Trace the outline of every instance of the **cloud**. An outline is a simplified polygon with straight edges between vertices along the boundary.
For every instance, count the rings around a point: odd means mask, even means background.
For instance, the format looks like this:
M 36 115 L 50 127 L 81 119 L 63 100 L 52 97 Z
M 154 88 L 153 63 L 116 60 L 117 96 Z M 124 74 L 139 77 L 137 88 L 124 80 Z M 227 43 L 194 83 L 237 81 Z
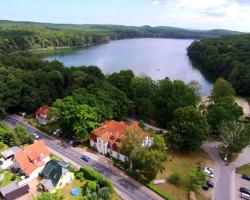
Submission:
M 233 2 L 234 2 L 241 5 L 250 5 L 250 1 L 248 0 L 233 0 Z

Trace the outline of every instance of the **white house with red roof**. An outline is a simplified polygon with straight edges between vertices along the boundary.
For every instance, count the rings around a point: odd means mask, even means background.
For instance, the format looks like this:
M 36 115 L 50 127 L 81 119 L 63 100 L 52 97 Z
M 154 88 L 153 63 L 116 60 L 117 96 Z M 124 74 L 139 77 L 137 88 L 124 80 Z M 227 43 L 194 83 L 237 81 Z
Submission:
M 37 177 L 39 174 L 43 169 L 46 163 L 50 160 L 49 156 L 49 152 L 43 140 L 39 140 L 30 145 L 26 147 L 22 150 L 14 154 L 14 158 L 13 160 L 14 166 L 15 168 L 20 170 L 25 176 L 30 178 L 31 179 Z
M 113 157 L 120 160 L 124 162 L 124 161 L 128 160 L 128 158 L 120 152 L 120 148 L 122 140 L 124 140 L 125 136 L 125 133 L 126 129 L 130 127 L 135 129 L 138 130 L 142 137 L 143 141 L 142 146 L 146 147 L 151 145 L 153 141 L 153 140 L 149 135 L 149 134 L 143 131 L 139 126 L 137 122 L 133 122 L 132 124 L 128 125 L 122 121 L 120 122 L 113 120 L 109 120 L 111 121 L 104 121 L 95 131 L 91 133 L 90 138 L 90 146 L 96 148 L 98 152 L 105 155 L 108 153 Z
M 46 105 L 41 106 L 40 109 L 39 107 L 35 113 L 37 121 L 38 119 L 39 124 L 44 125 L 46 125 L 48 123 L 48 119 L 49 107 Z

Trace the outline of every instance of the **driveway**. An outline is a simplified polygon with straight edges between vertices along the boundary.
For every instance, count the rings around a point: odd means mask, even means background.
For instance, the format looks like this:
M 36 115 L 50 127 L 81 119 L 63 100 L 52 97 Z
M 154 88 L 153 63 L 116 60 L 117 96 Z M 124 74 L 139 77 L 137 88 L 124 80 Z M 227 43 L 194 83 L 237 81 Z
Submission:
M 239 196 L 239 187 L 244 186 L 243 181 L 244 180 L 241 180 L 240 176 L 235 173 L 235 169 L 240 166 L 244 164 L 250 163 L 250 147 L 246 148 L 239 156 L 236 161 L 232 163 L 228 166 L 226 166 L 224 161 L 219 157 L 218 148 L 216 147 L 220 144 L 217 142 L 206 142 L 202 147 L 211 157 L 216 163 L 217 165 L 217 175 L 215 188 L 214 195 L 214 200 L 236 200 L 240 199 Z
M 39 135 L 41 139 L 43 139 L 47 146 L 58 154 L 68 159 L 73 163 L 83 166 L 91 168 L 101 173 L 113 182 L 115 189 L 119 196 L 126 200 L 162 200 L 162 198 L 151 190 L 141 184 L 133 179 L 127 176 L 125 173 L 118 169 L 107 163 L 97 162 L 95 159 L 90 162 L 84 162 L 81 158 L 82 154 L 74 150 L 67 144 L 46 135 L 29 125 L 24 122 L 19 118 L 15 116 L 8 116 L 10 117 L 4 121 L 14 126 L 18 124 L 24 127 L 31 133 L 35 133 Z

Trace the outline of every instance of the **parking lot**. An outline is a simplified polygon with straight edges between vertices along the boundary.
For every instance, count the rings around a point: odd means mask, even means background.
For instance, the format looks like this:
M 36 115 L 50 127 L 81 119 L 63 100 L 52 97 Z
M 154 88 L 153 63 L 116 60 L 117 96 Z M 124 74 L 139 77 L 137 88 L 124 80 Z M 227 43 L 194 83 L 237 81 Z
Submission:
M 235 196 L 236 194 L 235 200 L 242 200 L 242 198 L 240 196 L 239 188 L 242 187 L 244 187 L 250 189 L 250 181 L 245 180 L 241 178 L 241 175 L 237 174 L 235 174 L 235 179 L 236 187 Z

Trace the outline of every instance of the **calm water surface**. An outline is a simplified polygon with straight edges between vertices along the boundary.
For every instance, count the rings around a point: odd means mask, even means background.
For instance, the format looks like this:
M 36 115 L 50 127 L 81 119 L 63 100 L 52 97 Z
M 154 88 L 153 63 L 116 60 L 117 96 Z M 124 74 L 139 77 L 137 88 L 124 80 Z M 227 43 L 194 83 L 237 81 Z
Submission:
M 187 83 L 193 80 L 198 81 L 202 87 L 201 94 L 207 94 L 211 90 L 212 84 L 203 76 L 199 70 L 193 67 L 189 60 L 186 48 L 191 44 L 193 40 L 175 39 L 157 39 L 144 38 L 140 39 L 131 39 L 112 41 L 109 43 L 87 48 L 66 50 L 59 50 L 53 51 L 53 54 L 44 54 L 44 58 L 47 60 L 52 60 L 56 59 L 68 66 L 95 65 L 101 68 L 101 69 L 105 74 L 117 72 L 124 69 L 131 69 L 136 75 L 145 74 L 156 80 L 162 79 L 168 77 L 173 80 L 180 79 Z

